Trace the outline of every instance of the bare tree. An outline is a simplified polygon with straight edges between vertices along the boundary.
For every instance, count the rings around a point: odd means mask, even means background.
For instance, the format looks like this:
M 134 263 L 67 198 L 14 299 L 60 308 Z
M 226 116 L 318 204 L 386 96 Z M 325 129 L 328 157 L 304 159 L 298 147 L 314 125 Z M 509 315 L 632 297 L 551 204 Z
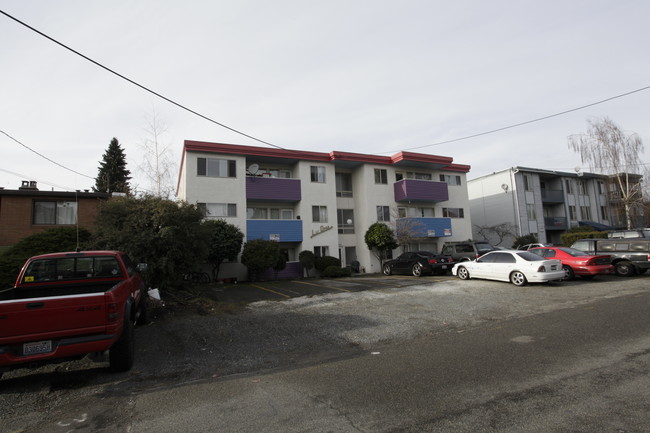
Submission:
M 505 239 L 507 237 L 516 237 L 516 226 L 510 223 L 501 223 L 493 226 L 484 226 L 474 225 L 477 233 L 484 239 L 490 242 L 496 246 L 500 245 Z M 493 242 L 494 237 L 498 238 L 498 242 Z
M 140 168 L 148 180 L 154 194 L 159 197 L 170 198 L 174 193 L 174 183 L 173 176 L 176 171 L 176 169 L 170 144 L 165 144 L 162 139 L 167 130 L 165 123 L 159 119 L 155 109 L 152 109 L 152 114 L 146 118 L 146 126 L 144 129 L 148 136 L 143 140 L 140 146 L 144 152 L 144 158 Z
M 641 138 L 635 133 L 627 134 L 608 117 L 588 120 L 589 126 L 587 133 L 569 136 L 569 148 L 580 154 L 581 161 L 588 164 L 591 171 L 610 176 L 610 192 L 615 192 L 614 196 L 623 204 L 627 227 L 632 229 L 632 208 L 642 205 L 643 199 L 642 195 L 640 170 L 642 166 L 640 155 L 644 150 Z
M 418 220 L 412 217 L 401 217 L 397 208 L 391 208 L 391 217 L 395 223 L 394 222 L 395 232 L 395 236 L 399 245 L 403 247 L 404 252 L 409 251 L 411 245 L 420 241 L 425 237 L 425 225 Z

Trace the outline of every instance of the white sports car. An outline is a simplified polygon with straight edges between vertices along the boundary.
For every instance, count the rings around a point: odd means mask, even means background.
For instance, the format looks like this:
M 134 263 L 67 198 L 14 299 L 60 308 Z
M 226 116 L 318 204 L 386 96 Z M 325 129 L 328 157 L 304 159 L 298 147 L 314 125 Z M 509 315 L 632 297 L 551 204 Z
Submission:
M 457 263 L 452 269 L 452 274 L 464 280 L 472 278 L 488 279 L 502 281 L 509 281 L 515 285 L 522 286 L 529 282 L 533 283 L 555 281 L 562 280 L 565 276 L 561 261 L 553 259 L 545 259 L 528 251 L 508 250 L 500 250 L 486 253 L 475 260 Z

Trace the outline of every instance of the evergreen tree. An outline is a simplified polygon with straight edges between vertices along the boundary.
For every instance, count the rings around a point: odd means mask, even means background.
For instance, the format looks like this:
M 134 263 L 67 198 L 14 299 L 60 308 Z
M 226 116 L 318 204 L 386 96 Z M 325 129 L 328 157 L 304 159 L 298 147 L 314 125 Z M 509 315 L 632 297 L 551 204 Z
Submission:
M 129 179 L 130 180 L 130 172 L 126 167 L 126 159 L 124 151 L 116 138 L 113 138 L 100 163 L 98 174 L 96 179 L 95 190 L 99 192 L 106 192 L 110 193 L 115 192 L 130 193 Z

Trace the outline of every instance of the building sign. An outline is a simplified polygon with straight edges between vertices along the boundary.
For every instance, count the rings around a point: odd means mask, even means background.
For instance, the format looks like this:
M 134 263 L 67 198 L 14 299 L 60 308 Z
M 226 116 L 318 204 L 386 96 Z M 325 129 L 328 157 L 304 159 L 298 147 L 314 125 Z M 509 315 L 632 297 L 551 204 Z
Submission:
M 269 240 L 274 241 L 280 241 L 280 234 L 269 234 Z
M 328 226 L 321 225 L 319 229 L 319 230 L 314 231 L 313 229 L 312 231 L 311 238 L 312 238 L 333 228 L 334 227 L 330 225 Z
M 436 231 L 432 229 L 431 229 L 427 231 L 427 237 L 435 237 L 436 235 Z

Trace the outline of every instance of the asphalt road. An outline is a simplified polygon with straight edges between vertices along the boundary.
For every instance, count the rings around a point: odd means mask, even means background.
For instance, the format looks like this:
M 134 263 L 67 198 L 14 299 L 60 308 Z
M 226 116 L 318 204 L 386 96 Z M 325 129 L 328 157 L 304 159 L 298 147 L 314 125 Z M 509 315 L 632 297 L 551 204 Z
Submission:
M 0 432 L 72 431 L 95 432 L 450 432 L 650 432 L 650 339 L 648 315 L 650 296 L 644 276 L 629 279 L 610 277 L 595 282 L 576 282 L 518 288 L 505 283 L 432 279 L 387 288 L 359 291 L 355 281 L 336 281 L 341 293 L 254 303 L 245 312 L 230 316 L 175 317 L 138 330 L 139 353 L 136 368 L 130 374 L 110 375 L 100 369 L 75 365 L 34 375 L 16 375 L 0 380 Z

